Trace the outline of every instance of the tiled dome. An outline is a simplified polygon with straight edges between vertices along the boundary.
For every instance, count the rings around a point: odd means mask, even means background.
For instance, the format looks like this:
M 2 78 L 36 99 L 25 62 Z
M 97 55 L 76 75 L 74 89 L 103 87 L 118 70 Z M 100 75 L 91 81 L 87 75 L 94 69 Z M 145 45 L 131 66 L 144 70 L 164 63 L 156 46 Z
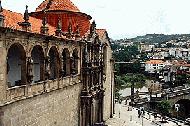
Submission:
M 44 0 L 36 9 L 36 11 L 31 13 L 30 16 L 37 18 L 42 20 L 44 16 L 48 17 L 47 18 L 47 21 L 50 25 L 55 27 L 56 28 L 58 23 L 58 19 L 60 19 L 62 22 L 62 31 L 67 33 L 69 24 L 70 22 L 72 26 L 72 32 L 76 32 L 76 28 L 78 27 L 79 28 L 80 36 L 82 37 L 89 29 L 90 25 L 90 21 L 88 21 L 92 18 L 90 16 L 84 13 L 80 12 L 80 10 L 69 0 Z M 46 14 L 44 15 L 44 11 L 42 10 L 46 10 Z
M 41 11 L 45 9 L 50 10 L 63 10 L 75 12 L 80 12 L 80 10 L 69 0 L 46 0 L 40 4 L 36 9 L 36 13 L 37 12 Z

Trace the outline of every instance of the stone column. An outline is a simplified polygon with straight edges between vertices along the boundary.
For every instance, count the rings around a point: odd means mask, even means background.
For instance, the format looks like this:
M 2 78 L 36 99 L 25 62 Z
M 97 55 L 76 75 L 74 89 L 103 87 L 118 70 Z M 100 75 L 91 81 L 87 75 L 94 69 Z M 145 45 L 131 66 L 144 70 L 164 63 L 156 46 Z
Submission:
M 27 57 L 27 81 L 30 85 L 32 83 L 33 79 L 33 61 L 31 57 Z M 23 74 L 24 70 L 25 69 L 21 68 L 22 70 L 21 71 L 21 75 L 23 79 Z M 23 63 L 20 65 L 23 65 L 21 67 L 23 67 L 24 60 L 23 62 L 22 60 Z M 22 81 L 24 79 L 20 80 Z
M 45 80 L 48 80 L 50 76 L 50 59 L 48 55 L 46 58 L 45 56 Z
M 73 56 L 71 57 L 70 58 L 70 71 L 71 75 L 74 75 L 75 74 L 75 70 L 74 61 L 75 60 Z
M 64 65 L 64 58 L 61 54 L 60 58 L 61 56 L 60 63 L 60 73 L 61 75 L 59 76 L 64 77 L 65 76 L 65 72 L 66 72 L 64 69 L 65 65 L 64 67 L 65 63 Z
M 71 60 L 70 57 L 67 57 L 66 62 L 66 74 L 67 76 L 71 75 L 71 62 L 70 64 Z
M 3 47 L 3 42 L 0 37 L 0 52 L 1 56 L 0 61 L 0 90 L 1 94 L 0 97 L 0 101 L 4 102 L 6 99 L 6 91 L 8 88 L 8 86 L 7 79 L 8 81 L 7 76 L 8 78 L 7 73 L 7 67 L 8 69 L 7 64 L 7 51 L 5 47 Z
M 26 60 L 26 57 L 25 56 L 21 56 L 21 85 L 25 85 L 28 81 L 28 72 L 27 67 L 28 57 Z M 27 62 L 25 61 L 27 60 Z M 22 55 L 22 54 L 21 53 L 21 55 Z M 24 55 L 24 54 L 23 53 L 23 55 Z
M 87 115 L 89 116 L 85 117 L 89 119 L 87 121 L 89 122 L 87 124 L 90 126 L 92 126 L 92 97 L 88 98 L 87 111 Z
M 45 79 L 45 64 L 44 57 L 40 59 L 40 81 L 44 81 Z

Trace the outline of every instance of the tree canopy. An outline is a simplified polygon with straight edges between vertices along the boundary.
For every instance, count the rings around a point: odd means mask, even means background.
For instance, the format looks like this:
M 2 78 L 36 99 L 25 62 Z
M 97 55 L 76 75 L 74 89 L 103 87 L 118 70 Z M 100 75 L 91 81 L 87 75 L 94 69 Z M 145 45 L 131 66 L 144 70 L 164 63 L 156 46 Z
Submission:
M 170 111 L 171 107 L 170 103 L 168 102 L 170 101 L 164 100 L 160 102 L 157 104 L 157 106 L 159 111 L 162 116 L 162 121 L 164 117 L 164 116 L 168 115 Z

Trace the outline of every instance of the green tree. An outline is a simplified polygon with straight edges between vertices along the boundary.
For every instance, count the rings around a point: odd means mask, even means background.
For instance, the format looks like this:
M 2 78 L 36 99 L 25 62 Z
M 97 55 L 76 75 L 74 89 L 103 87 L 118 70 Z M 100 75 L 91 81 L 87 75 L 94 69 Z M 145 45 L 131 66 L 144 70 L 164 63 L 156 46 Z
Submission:
M 159 111 L 162 116 L 162 121 L 164 121 L 165 116 L 169 114 L 171 107 L 171 106 L 169 102 L 169 101 L 164 100 L 162 101 L 157 104 L 157 106 Z
M 127 83 L 126 87 L 131 87 L 132 82 L 134 82 L 134 87 L 137 88 L 142 88 L 145 84 L 146 77 L 142 74 L 126 74 L 123 78 L 123 80 Z
M 120 95 L 119 91 L 125 88 L 126 82 L 123 80 L 122 80 L 121 76 L 117 76 L 116 74 L 115 79 L 115 97 L 117 100 L 121 99 L 121 93 Z
M 128 62 L 134 58 L 139 54 L 138 47 L 137 45 L 130 46 L 124 47 L 126 46 L 122 46 L 118 44 L 112 44 L 111 46 L 113 51 L 113 55 L 115 59 L 115 61 L 121 62 L 120 61 Z
M 176 86 L 179 86 L 187 83 L 187 74 L 183 73 L 185 74 L 180 74 L 176 76 L 176 78 L 175 82 L 174 82 Z

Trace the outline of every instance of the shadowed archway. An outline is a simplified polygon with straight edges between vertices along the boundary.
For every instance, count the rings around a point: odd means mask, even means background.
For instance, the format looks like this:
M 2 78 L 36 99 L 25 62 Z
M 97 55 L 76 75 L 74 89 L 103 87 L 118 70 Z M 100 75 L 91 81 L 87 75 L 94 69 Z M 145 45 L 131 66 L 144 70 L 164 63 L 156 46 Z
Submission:
M 33 73 L 34 75 L 32 84 L 33 83 L 37 83 L 35 82 L 43 81 L 45 79 L 44 76 L 44 53 L 42 47 L 38 45 L 36 45 L 35 47 L 34 45 L 33 51 L 32 49 L 31 55 L 33 62 Z
M 12 45 L 11 46 L 8 51 L 7 58 L 7 67 L 8 87 L 18 86 L 26 84 L 26 54 L 24 49 L 23 46 L 18 43 L 16 43 Z
M 182 118 L 182 119 L 190 117 L 190 100 L 188 99 L 182 99 L 178 101 L 173 105 L 173 112 L 174 116 L 176 116 L 178 118 Z M 178 104 L 179 105 L 178 112 L 176 109 L 175 104 Z
M 57 78 L 59 78 L 60 63 L 59 54 L 56 47 L 54 46 L 52 47 L 51 48 L 49 52 L 50 66 L 50 79 L 53 80 Z
M 71 71 L 70 58 L 70 54 L 68 49 L 66 47 L 64 50 L 63 48 L 62 56 L 63 64 L 62 68 L 63 66 L 63 77 L 68 76 L 70 75 Z
M 78 72 L 78 62 L 79 56 L 78 58 L 78 53 L 77 49 L 74 49 L 72 55 L 72 61 L 71 65 L 72 69 L 70 70 L 72 70 L 72 74 L 77 74 Z

